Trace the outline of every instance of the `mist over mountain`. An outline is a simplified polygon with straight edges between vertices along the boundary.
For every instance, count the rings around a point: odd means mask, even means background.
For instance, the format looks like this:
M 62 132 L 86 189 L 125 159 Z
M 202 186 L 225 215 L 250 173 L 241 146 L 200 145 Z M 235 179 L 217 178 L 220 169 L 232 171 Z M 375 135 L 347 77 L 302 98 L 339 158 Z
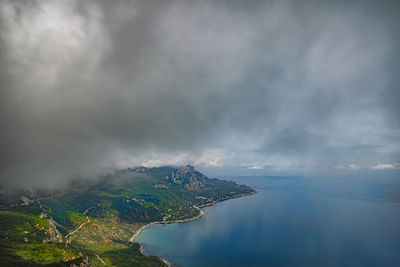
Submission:
M 152 166 L 193 164 L 197 167 L 225 170 L 241 168 L 242 172 L 256 170 L 268 173 L 318 171 L 325 173 L 340 172 L 400 173 L 400 82 L 398 72 L 400 66 L 399 1 L 253 1 L 249 3 L 241 1 L 77 1 L 19 1 L 1 0 L 0 5 L 0 183 L 56 186 L 75 176 L 90 177 L 109 170 L 140 165 Z

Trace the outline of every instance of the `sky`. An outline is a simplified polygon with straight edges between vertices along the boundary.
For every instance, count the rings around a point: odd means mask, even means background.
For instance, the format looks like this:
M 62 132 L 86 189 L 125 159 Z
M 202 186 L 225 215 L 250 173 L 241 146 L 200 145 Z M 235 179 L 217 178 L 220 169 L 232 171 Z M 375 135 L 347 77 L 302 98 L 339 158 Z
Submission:
M 2 183 L 35 184 L 55 184 L 77 176 L 89 177 L 108 170 L 136 166 L 184 165 L 190 163 L 210 174 L 247 174 L 345 173 L 400 174 L 400 160 L 400 1 L 329 1 L 306 0 L 302 1 L 176 0 L 98 1 L 84 0 L 0 0 L 0 178 Z

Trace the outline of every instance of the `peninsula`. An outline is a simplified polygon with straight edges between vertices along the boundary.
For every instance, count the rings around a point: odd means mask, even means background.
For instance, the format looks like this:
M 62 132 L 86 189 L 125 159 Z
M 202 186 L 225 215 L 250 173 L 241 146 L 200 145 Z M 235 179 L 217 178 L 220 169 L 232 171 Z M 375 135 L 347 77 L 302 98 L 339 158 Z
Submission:
M 256 193 L 252 188 L 229 181 L 208 178 L 190 165 L 181 168 L 171 167 L 138 167 L 115 171 L 94 180 L 78 179 L 73 180 L 68 187 L 56 190 L 32 189 L 15 189 L 1 188 L 0 195 L 0 260 L 3 266 L 169 266 L 168 262 L 156 256 L 146 256 L 142 253 L 140 244 L 134 242 L 134 238 L 149 224 L 183 222 L 199 218 L 205 214 L 200 208 L 212 205 L 217 202 Z

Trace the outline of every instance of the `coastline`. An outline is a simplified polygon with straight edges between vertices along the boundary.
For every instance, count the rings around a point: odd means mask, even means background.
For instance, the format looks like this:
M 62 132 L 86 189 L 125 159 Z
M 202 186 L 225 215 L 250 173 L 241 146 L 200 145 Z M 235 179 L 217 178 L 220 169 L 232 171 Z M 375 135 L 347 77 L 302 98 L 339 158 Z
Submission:
M 223 198 L 223 199 L 202 205 L 197 206 L 193 205 L 195 209 L 199 210 L 199 214 L 191 218 L 179 220 L 172 221 L 158 222 L 151 222 L 144 225 L 140 228 L 138 230 L 129 240 L 128 242 L 130 243 L 134 243 L 134 240 L 144 229 L 153 224 L 165 224 L 180 223 L 192 221 L 198 219 L 207 214 L 200 208 L 211 206 L 215 204 L 226 200 L 238 198 L 242 197 L 256 194 L 258 192 L 255 190 L 251 192 L 246 194 L 241 194 L 231 197 Z M 156 257 L 158 257 L 168 266 L 172 266 L 167 260 L 159 256 Z M 145 255 L 144 253 L 143 246 L 141 243 L 137 243 L 139 244 L 141 254 Z
M 142 231 L 149 226 L 155 224 L 166 224 L 179 223 L 186 222 L 198 219 L 206 214 L 206 213 L 199 208 L 200 207 L 194 206 L 194 208 L 199 210 L 199 214 L 191 218 L 180 220 L 171 221 L 163 222 L 154 222 L 148 223 L 144 225 L 140 228 L 138 230 L 129 240 L 128 243 L 134 243 L 134 240 L 141 232 Z M 171 267 L 172 265 L 165 259 L 159 256 L 157 256 L 166 266 Z M 143 248 L 143 245 L 140 243 L 138 243 L 140 252 L 143 255 L 145 255 Z
M 257 191 L 255 190 L 249 193 L 245 193 L 237 195 L 230 197 L 226 197 L 221 199 L 221 200 L 210 202 L 212 203 L 207 203 L 202 205 L 196 206 L 199 208 L 208 207 L 218 203 L 221 202 L 232 199 L 240 198 L 241 197 L 253 195 L 257 193 Z
M 152 222 L 144 225 L 136 231 L 134 235 L 128 240 L 129 243 L 133 243 L 135 238 L 140 234 L 140 232 L 150 225 L 153 224 L 159 223 L 157 222 Z
M 172 221 L 158 222 L 151 222 L 144 225 L 140 228 L 135 233 L 129 240 L 130 243 L 133 243 L 135 238 L 139 235 L 141 231 L 142 231 L 149 226 L 153 224 L 166 224 L 179 223 L 186 222 L 198 219 L 206 214 L 206 213 L 199 208 L 200 207 L 194 206 L 194 208 L 199 210 L 200 213 L 197 215 L 191 218 L 179 220 Z

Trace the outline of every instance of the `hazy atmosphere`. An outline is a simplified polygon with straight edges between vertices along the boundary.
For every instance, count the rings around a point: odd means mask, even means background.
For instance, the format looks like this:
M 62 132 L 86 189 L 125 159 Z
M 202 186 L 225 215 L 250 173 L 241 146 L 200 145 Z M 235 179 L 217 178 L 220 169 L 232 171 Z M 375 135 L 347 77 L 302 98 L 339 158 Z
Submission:
M 286 174 L 295 173 L 366 173 L 399 175 L 400 165 L 400 1 L 248 1 L 139 1 L 16 1 L 0 0 L 0 174 L 2 183 L 35 184 L 56 184 L 75 175 L 88 177 L 106 170 L 140 165 L 151 166 L 192 164 L 201 169 L 209 169 L 209 174 L 240 173 Z

